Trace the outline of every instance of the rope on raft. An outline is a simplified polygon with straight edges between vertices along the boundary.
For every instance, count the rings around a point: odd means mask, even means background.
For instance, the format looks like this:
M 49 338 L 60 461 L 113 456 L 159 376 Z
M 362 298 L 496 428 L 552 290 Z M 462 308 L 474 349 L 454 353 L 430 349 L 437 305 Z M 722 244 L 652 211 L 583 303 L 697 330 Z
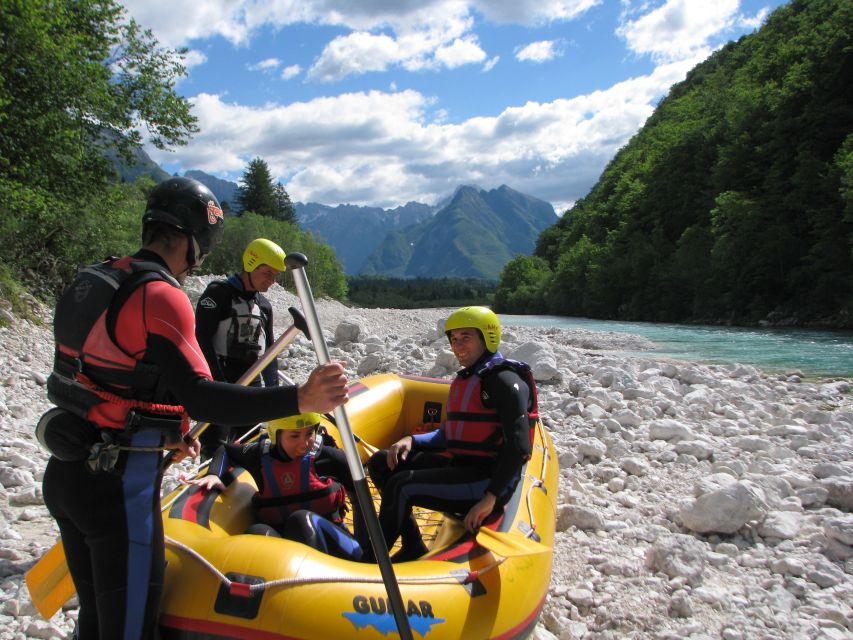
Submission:
M 382 577 L 351 576 L 347 575 L 333 576 L 321 576 L 297 578 L 285 578 L 267 581 L 255 584 L 248 584 L 232 581 L 203 556 L 192 548 L 178 541 L 166 536 L 165 540 L 167 544 L 184 552 L 195 559 L 216 576 L 232 595 L 237 595 L 248 597 L 254 592 L 274 587 L 293 586 L 304 584 L 327 583 L 383 583 Z M 461 571 L 455 575 L 451 573 L 447 573 L 428 576 L 398 577 L 398 582 L 405 584 L 467 584 L 475 581 L 482 575 L 500 566 L 507 558 L 500 558 L 478 570 Z

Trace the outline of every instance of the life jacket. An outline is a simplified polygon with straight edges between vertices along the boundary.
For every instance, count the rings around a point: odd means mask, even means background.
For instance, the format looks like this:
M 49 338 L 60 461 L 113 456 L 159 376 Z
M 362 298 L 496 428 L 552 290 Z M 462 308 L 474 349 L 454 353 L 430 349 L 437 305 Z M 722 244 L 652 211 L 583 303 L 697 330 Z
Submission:
M 134 290 L 148 282 L 162 280 L 176 287 L 181 287 L 165 267 L 155 262 L 112 258 L 80 269 L 74 280 L 62 295 L 56 307 L 54 319 L 55 355 L 53 370 L 47 381 L 48 398 L 56 405 L 100 427 L 119 429 L 142 427 L 154 427 L 177 433 L 187 430 L 188 422 L 183 407 L 169 402 L 169 395 L 157 366 L 135 358 L 118 346 L 115 335 L 118 312 Z M 104 403 L 112 405 L 105 411 Z
M 509 369 L 517 373 L 527 383 L 531 394 L 528 412 L 529 430 L 531 445 L 535 435 L 535 424 L 538 419 L 538 393 L 529 365 L 519 361 L 505 359 L 497 353 L 476 370 L 457 375 L 450 385 L 446 418 L 443 429 L 446 440 L 447 451 L 453 455 L 495 458 L 504 443 L 504 438 L 499 414 L 495 409 L 485 406 L 482 395 L 482 379 L 499 371 Z
M 290 514 L 300 509 L 308 509 L 338 524 L 343 522 L 346 494 L 344 488 L 331 478 L 320 477 L 316 472 L 315 463 L 316 451 L 308 453 L 302 457 L 283 461 L 268 454 L 271 443 L 266 441 L 261 456 L 261 469 L 263 477 L 263 489 L 254 495 L 253 501 L 259 520 L 275 528 L 283 525 Z
M 226 379 L 231 382 L 236 381 L 253 364 L 258 360 L 266 345 L 266 329 L 269 318 L 259 304 L 258 293 L 248 299 L 239 294 L 245 290 L 238 275 L 233 275 L 218 284 L 227 285 L 233 292 L 229 317 L 221 321 L 213 338 L 213 346 Z

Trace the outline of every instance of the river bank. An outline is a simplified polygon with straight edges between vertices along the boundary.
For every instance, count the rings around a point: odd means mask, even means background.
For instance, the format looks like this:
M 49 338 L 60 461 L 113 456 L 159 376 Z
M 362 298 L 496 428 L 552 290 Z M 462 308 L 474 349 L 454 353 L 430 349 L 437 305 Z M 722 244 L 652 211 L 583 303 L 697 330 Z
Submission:
M 853 402 L 849 380 L 807 381 L 796 375 L 769 374 L 748 365 L 704 365 L 656 357 L 646 338 L 619 333 L 507 326 L 501 351 L 532 364 L 539 384 L 541 413 L 558 451 L 561 473 L 556 546 L 550 592 L 535 634 L 541 640 L 625 638 L 844 638 L 853 633 Z M 56 539 L 56 530 L 42 503 L 40 481 L 47 458 L 32 436 L 36 419 L 48 406 L 43 385 L 51 366 L 53 346 L 50 328 L 16 320 L 11 327 L 0 329 L 0 595 L 0 640 L 69 637 L 77 611 L 73 602 L 49 621 L 40 620 L 21 581 L 24 573 Z M 381 371 L 450 377 L 457 366 L 439 329 L 449 310 L 350 309 L 334 301 L 320 300 L 317 309 L 334 358 L 344 360 L 351 379 Z M 303 380 L 316 361 L 308 341 L 300 338 L 285 352 L 281 367 L 295 380 Z M 287 306 L 297 306 L 295 297 L 277 286 L 270 292 L 279 332 L 287 326 Z M 176 473 L 193 473 L 193 464 L 188 461 L 171 471 L 164 488 L 176 485 Z M 191 299 L 198 296 L 208 278 L 192 278 L 186 287 Z M 636 357 L 613 355 L 614 351 L 641 352 Z

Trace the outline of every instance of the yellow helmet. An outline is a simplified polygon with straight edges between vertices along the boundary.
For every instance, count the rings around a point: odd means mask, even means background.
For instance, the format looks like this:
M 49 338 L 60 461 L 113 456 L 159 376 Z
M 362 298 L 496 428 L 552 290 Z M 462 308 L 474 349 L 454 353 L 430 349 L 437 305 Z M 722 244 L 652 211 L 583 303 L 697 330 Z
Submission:
M 266 422 L 267 430 L 272 441 L 276 441 L 278 431 L 285 430 L 296 430 L 319 425 L 322 419 L 321 414 L 310 412 L 273 420 Z
M 250 273 L 263 264 L 265 264 L 280 272 L 285 270 L 285 252 L 279 245 L 267 239 L 262 238 L 258 238 L 249 243 L 244 252 L 243 257 L 243 271 Z
M 493 353 L 497 351 L 501 338 L 501 329 L 499 320 L 496 314 L 485 306 L 470 306 L 461 308 L 452 313 L 445 323 L 445 333 L 449 339 L 451 329 L 474 328 L 479 331 L 485 343 L 487 350 Z

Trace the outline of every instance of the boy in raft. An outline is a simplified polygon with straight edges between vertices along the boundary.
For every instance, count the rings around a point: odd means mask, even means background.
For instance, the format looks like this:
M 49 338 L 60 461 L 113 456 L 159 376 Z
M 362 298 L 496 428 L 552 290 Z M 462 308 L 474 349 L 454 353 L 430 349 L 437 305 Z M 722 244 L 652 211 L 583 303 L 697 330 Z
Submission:
M 528 364 L 505 359 L 498 350 L 501 333 L 498 317 L 487 307 L 463 307 L 451 314 L 444 326 L 452 351 L 463 367 L 451 384 L 445 422 L 433 432 L 404 437 L 387 449 L 375 453 L 368 462 L 370 476 L 381 492 L 380 523 L 388 548 L 402 535 L 402 547 L 394 556 L 394 562 L 415 559 L 427 551 L 412 513 L 413 505 L 437 511 L 464 514 L 465 528 L 473 533 L 484 521 L 498 518 L 520 479 L 523 466 L 530 457 L 534 426 L 538 416 L 536 387 Z
M 251 527 L 248 533 L 286 538 L 301 542 L 336 557 L 358 561 L 362 558 L 364 548 L 368 546 L 360 535 L 365 531 L 358 503 L 353 499 L 355 532 L 362 544 L 348 531 L 343 521 L 346 495 L 355 496 L 354 487 L 344 452 L 336 446 L 330 436 L 319 433 L 321 417 L 318 413 L 305 413 L 295 416 L 273 420 L 266 424 L 269 438 L 244 445 L 224 444 L 218 448 L 209 466 L 208 475 L 191 482 L 207 490 L 224 490 L 231 466 L 243 467 L 251 474 L 259 489 L 252 502 L 259 522 Z

